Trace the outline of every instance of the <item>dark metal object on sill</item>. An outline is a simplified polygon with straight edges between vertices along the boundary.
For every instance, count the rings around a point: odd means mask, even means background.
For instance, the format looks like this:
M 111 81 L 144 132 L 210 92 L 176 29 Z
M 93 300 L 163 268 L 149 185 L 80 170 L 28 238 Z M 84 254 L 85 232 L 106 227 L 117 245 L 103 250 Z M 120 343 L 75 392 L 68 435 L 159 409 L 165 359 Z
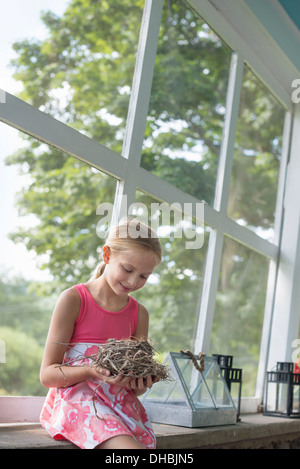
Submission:
M 214 354 L 211 356 L 215 357 L 220 367 L 223 377 L 225 380 L 232 397 L 233 393 L 232 392 L 232 385 L 236 384 L 238 388 L 237 397 L 237 421 L 240 421 L 241 391 L 242 393 L 242 369 L 238 368 L 232 368 L 233 360 L 233 356 L 229 355 L 222 355 Z
M 264 409 L 263 415 L 267 416 L 276 416 L 290 418 L 300 418 L 300 374 L 294 372 L 294 363 L 290 362 L 277 362 L 276 369 L 275 371 L 267 371 L 266 374 L 265 390 Z

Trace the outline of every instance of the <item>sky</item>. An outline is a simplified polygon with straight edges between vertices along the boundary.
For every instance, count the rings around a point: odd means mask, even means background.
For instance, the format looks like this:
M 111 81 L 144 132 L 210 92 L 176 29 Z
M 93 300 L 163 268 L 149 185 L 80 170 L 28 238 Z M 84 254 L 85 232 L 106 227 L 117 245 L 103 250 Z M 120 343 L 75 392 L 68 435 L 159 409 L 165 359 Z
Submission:
M 20 274 L 29 279 L 36 278 L 41 278 L 41 273 L 36 268 L 33 254 L 28 253 L 23 245 L 15 245 L 7 239 L 7 234 L 15 228 L 20 221 L 14 203 L 16 190 L 21 187 L 21 179 L 17 174 L 15 168 L 5 166 L 4 161 L 7 155 L 12 153 L 24 144 L 16 130 L 0 122 L 0 273 L 7 272 L 12 276 Z M 9 0 L 1 10 L 0 19 L 0 89 L 16 95 L 22 88 L 21 84 L 13 79 L 13 69 L 8 65 L 15 55 L 11 45 L 16 41 L 33 38 L 44 39 L 47 35 L 47 30 L 40 19 L 40 12 L 44 10 L 50 10 L 61 16 L 70 0 Z M 49 274 L 45 273 L 42 278 L 47 278 Z M 3 5 L 5 0 L 0 0 Z

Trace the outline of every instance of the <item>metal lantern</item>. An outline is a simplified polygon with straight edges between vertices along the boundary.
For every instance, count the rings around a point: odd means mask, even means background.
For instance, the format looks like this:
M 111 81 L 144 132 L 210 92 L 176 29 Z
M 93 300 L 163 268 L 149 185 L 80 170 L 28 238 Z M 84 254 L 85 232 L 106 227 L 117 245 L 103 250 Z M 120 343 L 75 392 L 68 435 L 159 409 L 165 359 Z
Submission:
M 142 402 L 149 415 L 152 422 L 168 424 L 189 427 L 206 427 L 210 426 L 236 424 L 237 412 L 233 402 L 227 385 L 223 377 L 219 366 L 215 358 L 205 356 L 203 360 L 204 366 L 200 369 L 200 357 L 196 355 L 184 353 L 169 352 L 163 364 L 168 366 L 173 379 L 169 381 L 161 381 L 155 384 L 143 395 Z
M 232 368 L 233 360 L 233 356 L 229 355 L 221 355 L 213 354 L 213 356 L 217 361 L 220 367 L 221 371 L 232 397 L 233 397 L 233 386 L 237 388 L 237 421 L 240 421 L 241 392 L 242 388 L 242 369 L 238 368 Z
M 275 371 L 268 371 L 266 374 L 265 399 L 264 408 L 264 415 L 269 416 L 278 416 L 292 418 L 300 418 L 300 374 L 294 372 L 294 363 L 288 362 L 277 362 L 276 369 Z

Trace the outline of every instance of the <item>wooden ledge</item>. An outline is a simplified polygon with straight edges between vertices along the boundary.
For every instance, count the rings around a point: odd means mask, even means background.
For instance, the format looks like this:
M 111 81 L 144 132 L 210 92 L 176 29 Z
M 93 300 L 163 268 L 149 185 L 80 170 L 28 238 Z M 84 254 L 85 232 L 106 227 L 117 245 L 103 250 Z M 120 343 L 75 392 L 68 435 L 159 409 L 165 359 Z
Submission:
M 201 428 L 189 428 L 160 424 L 152 424 L 157 438 L 157 449 L 173 450 L 178 449 L 221 449 L 225 448 L 232 449 L 253 449 L 264 448 L 268 449 L 291 448 L 300 448 L 300 419 L 287 419 L 275 417 L 266 417 L 261 414 L 242 415 L 241 421 L 235 425 Z M 0 424 L 0 449 L 77 449 L 76 446 L 67 441 L 54 441 L 38 423 L 21 423 L 19 424 Z

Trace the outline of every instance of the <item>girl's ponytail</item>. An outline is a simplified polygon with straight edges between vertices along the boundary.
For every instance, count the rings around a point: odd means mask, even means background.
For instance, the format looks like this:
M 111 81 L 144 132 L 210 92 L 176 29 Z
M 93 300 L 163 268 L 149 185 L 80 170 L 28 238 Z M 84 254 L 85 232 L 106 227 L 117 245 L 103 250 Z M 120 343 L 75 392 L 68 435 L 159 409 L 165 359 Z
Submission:
M 96 268 L 93 274 L 92 279 L 93 280 L 94 280 L 100 277 L 104 272 L 105 267 L 106 265 L 104 261 L 102 261 Z

